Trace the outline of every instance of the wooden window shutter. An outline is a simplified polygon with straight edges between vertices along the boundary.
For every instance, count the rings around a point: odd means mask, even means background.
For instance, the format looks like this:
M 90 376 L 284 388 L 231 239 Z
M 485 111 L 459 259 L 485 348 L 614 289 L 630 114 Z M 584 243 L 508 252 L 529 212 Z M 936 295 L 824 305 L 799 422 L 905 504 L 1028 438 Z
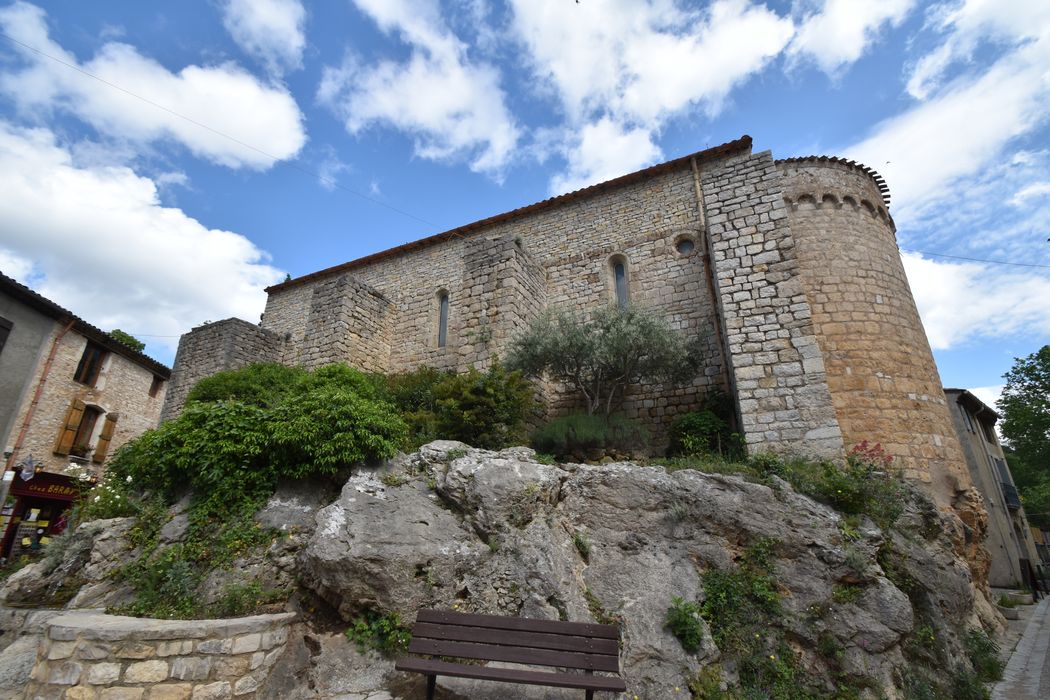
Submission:
M 107 413 L 105 419 L 92 460 L 95 463 L 101 464 L 105 460 L 118 418 L 118 415 L 114 413 Z
M 84 402 L 78 399 L 74 399 L 69 407 L 54 449 L 54 453 L 60 455 L 68 455 L 74 443 L 86 406 Z

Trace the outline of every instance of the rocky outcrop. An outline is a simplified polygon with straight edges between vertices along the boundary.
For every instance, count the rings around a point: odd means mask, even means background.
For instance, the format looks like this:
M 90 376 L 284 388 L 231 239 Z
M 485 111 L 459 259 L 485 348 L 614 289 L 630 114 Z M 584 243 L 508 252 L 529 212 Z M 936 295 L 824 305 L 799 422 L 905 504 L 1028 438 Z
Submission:
M 775 571 L 783 614 L 780 622 L 801 666 L 829 678 L 836 674 L 863 680 L 893 696 L 908 663 L 903 648 L 917 626 L 931 627 L 949 655 L 963 657 L 961 638 L 969 627 L 998 625 L 997 616 L 974 584 L 971 569 L 954 549 L 950 533 L 962 527 L 955 516 L 938 512 L 916 495 L 893 533 L 885 533 L 866 520 L 855 531 L 832 509 L 796 492 L 775 477 L 771 485 L 755 484 L 738 477 L 620 463 L 597 466 L 541 464 L 526 447 L 492 453 L 441 440 L 397 461 L 387 472 L 362 472 L 350 478 L 337 501 L 317 513 L 317 529 L 299 557 L 299 578 L 348 620 L 365 610 L 396 611 L 409 622 L 422 606 L 551 619 L 617 621 L 622 629 L 622 668 L 630 691 L 642 697 L 671 697 L 706 665 L 726 659 L 707 632 L 697 653 L 688 653 L 663 624 L 672 598 L 703 601 L 703 572 L 734 567 L 750 544 L 768 537 L 775 540 Z M 499 686 L 439 679 L 448 689 L 470 698 L 501 697 Z M 732 679 L 733 665 L 727 662 L 722 670 Z

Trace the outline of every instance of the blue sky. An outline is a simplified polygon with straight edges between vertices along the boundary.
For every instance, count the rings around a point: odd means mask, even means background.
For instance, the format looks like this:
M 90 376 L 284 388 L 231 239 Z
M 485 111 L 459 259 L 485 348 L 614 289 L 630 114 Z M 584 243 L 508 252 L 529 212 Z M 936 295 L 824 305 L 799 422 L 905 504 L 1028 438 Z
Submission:
M 148 342 L 148 353 L 170 364 L 179 334 L 205 321 L 235 316 L 257 321 L 268 284 L 303 274 L 749 134 L 758 150 L 771 149 L 776 157 L 823 154 L 853 157 L 881 172 L 888 182 L 906 266 L 946 386 L 981 388 L 990 400 L 1011 362 L 1050 341 L 1050 3 L 1040 0 L 950 0 L 946 2 L 831 0 L 685 2 L 681 0 L 346 0 L 208 0 L 161 3 L 98 1 L 0 5 L 0 269 L 104 328 L 121 327 Z M 931 255 L 1022 263 L 1009 266 Z

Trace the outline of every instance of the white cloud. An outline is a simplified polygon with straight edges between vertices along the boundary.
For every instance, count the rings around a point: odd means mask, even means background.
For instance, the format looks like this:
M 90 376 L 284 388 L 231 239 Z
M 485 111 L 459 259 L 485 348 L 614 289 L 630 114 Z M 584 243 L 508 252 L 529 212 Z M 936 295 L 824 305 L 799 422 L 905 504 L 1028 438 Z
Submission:
M 907 17 L 916 0 L 823 0 L 819 10 L 804 17 L 788 50 L 788 54 L 798 59 L 810 58 L 826 73 L 830 75 L 860 58 L 870 44 L 876 40 L 879 30 L 885 25 L 897 26 Z
M 951 195 L 950 188 L 958 178 L 973 175 L 994 159 L 1002 159 L 1003 150 L 1012 140 L 1046 122 L 1050 114 L 1050 76 L 1045 69 L 1050 63 L 1050 44 L 1049 40 L 1028 43 L 1000 59 L 981 75 L 963 77 L 945 87 L 942 92 L 910 109 L 877 125 L 866 140 L 844 149 L 845 154 L 875 168 L 885 176 L 892 189 L 897 222 L 905 221 L 929 201 Z
M 1014 46 L 1033 40 L 1046 40 L 1050 19 L 1050 3 L 1021 0 L 956 0 L 933 5 L 928 12 L 927 28 L 946 35 L 943 42 L 916 62 L 908 78 L 906 91 L 917 99 L 923 100 L 938 89 L 950 67 L 956 63 L 968 63 L 982 42 L 990 41 Z
M 551 189 L 561 189 L 591 171 L 610 170 L 620 173 L 638 165 L 640 155 L 668 120 L 701 105 L 711 116 L 719 112 L 731 90 L 759 71 L 784 49 L 794 32 L 793 23 L 765 7 L 740 0 L 718 0 L 702 11 L 684 10 L 676 0 L 614 0 L 604 3 L 544 3 L 531 0 L 513 0 L 514 30 L 530 57 L 539 88 L 557 97 L 568 118 L 563 139 L 567 142 L 568 172 L 555 178 Z M 591 151 L 578 145 L 577 131 L 617 125 L 617 146 L 626 159 L 614 164 L 613 153 L 603 159 L 602 168 L 596 168 Z M 631 134 L 630 147 L 625 148 L 625 134 Z
M 1006 271 L 978 263 L 959 263 L 934 261 L 917 254 L 905 253 L 902 257 L 907 274 L 929 341 L 934 350 L 948 349 L 978 338 L 992 339 L 1010 335 L 1050 336 L 1050 306 L 1045 301 L 1050 298 L 1050 276 L 1036 273 Z
M 499 175 L 512 156 L 520 135 L 519 128 L 506 106 L 498 70 L 490 64 L 471 60 L 467 47 L 445 25 L 433 1 L 415 2 L 406 0 L 354 0 L 359 9 L 373 19 L 383 32 L 395 34 L 412 49 L 406 61 L 383 60 L 369 66 L 357 55 L 349 52 L 341 67 L 326 67 L 318 93 L 319 100 L 330 107 L 343 119 L 349 132 L 355 134 L 375 125 L 391 126 L 414 136 L 416 155 L 433 160 L 469 159 L 471 170 Z
M 595 123 L 586 125 L 580 132 L 579 140 L 570 146 L 571 150 L 566 154 L 570 165 L 569 173 L 553 177 L 550 188 L 552 195 L 557 195 L 625 174 L 646 166 L 658 160 L 662 154 L 659 148 L 652 142 L 650 132 L 644 128 L 626 129 L 606 117 Z
M 335 190 L 338 184 L 339 174 L 353 170 L 351 166 L 339 159 L 335 151 L 331 146 L 327 146 L 324 150 L 324 154 L 318 166 L 318 183 L 326 190 L 331 192 Z
M 0 247 L 0 272 L 10 277 L 23 284 L 29 285 L 30 281 L 30 277 L 33 271 L 33 262 L 10 251 Z
M 300 0 L 226 0 L 223 7 L 223 23 L 235 41 L 246 52 L 262 61 L 272 75 L 279 75 L 286 70 L 301 67 L 305 41 L 304 26 L 307 13 Z
M 1029 200 L 1044 197 L 1050 195 L 1050 182 L 1044 181 L 1038 181 L 1030 184 L 1017 191 L 1010 201 L 1014 206 L 1022 206 Z
M 0 219 L 5 222 L 0 238 L 0 266 L 14 265 L 15 276 L 33 273 L 35 290 L 103 329 L 121 328 L 133 333 L 174 336 L 163 341 L 170 351 L 177 342 L 177 336 L 202 321 L 230 317 L 257 318 L 265 303 L 264 287 L 282 280 L 284 274 L 267 263 L 267 255 L 241 234 L 208 228 L 179 209 L 160 205 L 155 182 L 120 166 L 79 167 L 49 129 L 23 129 L 0 121 Z
M 303 118 L 293 97 L 285 88 L 265 85 L 252 75 L 233 64 L 206 67 L 190 65 L 175 73 L 124 43 L 105 43 L 92 60 L 83 63 L 49 38 L 44 10 L 23 1 L 0 9 L 0 28 L 18 41 L 126 90 L 121 91 L 35 52 L 15 45 L 25 64 L 0 73 L 0 90 L 13 100 L 22 114 L 36 119 L 55 109 L 72 113 L 110 139 L 143 145 L 162 140 L 175 140 L 197 155 L 230 167 L 270 168 L 274 161 L 295 157 L 306 141 Z M 176 116 L 165 109 L 174 110 L 197 123 Z M 133 97 L 129 92 L 155 104 Z

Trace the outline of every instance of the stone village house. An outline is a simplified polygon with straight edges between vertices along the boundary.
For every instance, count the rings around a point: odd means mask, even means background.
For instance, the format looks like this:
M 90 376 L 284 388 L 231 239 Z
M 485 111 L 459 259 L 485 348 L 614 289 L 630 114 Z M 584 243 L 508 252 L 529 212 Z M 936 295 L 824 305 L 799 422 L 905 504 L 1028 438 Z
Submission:
M 17 497 L 0 520 L 1 556 L 17 551 L 28 534 L 44 529 L 44 536 L 61 531 L 60 515 L 79 493 L 78 484 L 62 474 L 71 462 L 79 463 L 97 477 L 108 455 L 124 443 L 158 424 L 171 369 L 112 338 L 106 333 L 16 281 L 0 273 L 0 445 L 4 446 L 5 471 L 0 493 L 0 505 L 8 494 Z M 30 454 L 37 468 L 32 474 L 25 466 Z
M 623 411 L 660 434 L 675 416 L 695 409 L 706 390 L 722 389 L 735 400 L 740 427 L 750 451 L 777 450 L 838 457 L 861 440 L 880 441 L 908 477 L 925 483 L 943 507 L 970 498 L 970 480 L 933 359 L 898 252 L 887 187 L 877 173 L 857 163 L 827 156 L 775 160 L 769 151 L 752 153 L 750 136 L 273 286 L 259 326 L 235 318 L 198 327 L 181 338 L 163 418 L 177 416 L 194 382 L 222 370 L 265 360 L 310 368 L 339 361 L 369 371 L 400 372 L 424 365 L 461 371 L 473 365 L 483 367 L 504 351 L 509 340 L 547 307 L 567 307 L 580 312 L 625 300 L 665 317 L 680 333 L 701 339 L 706 348 L 703 371 L 685 387 L 637 386 L 630 391 Z M 571 409 L 577 397 L 565 388 L 550 384 L 538 387 L 551 414 Z
M 981 492 L 988 514 L 988 525 L 985 546 L 990 555 L 989 585 L 1006 588 L 1015 588 L 1028 581 L 1028 564 L 1034 568 L 1040 561 L 1037 546 L 995 429 L 995 424 L 1000 416 L 969 391 L 951 388 L 945 390 L 954 424 L 959 437 L 974 486 Z

